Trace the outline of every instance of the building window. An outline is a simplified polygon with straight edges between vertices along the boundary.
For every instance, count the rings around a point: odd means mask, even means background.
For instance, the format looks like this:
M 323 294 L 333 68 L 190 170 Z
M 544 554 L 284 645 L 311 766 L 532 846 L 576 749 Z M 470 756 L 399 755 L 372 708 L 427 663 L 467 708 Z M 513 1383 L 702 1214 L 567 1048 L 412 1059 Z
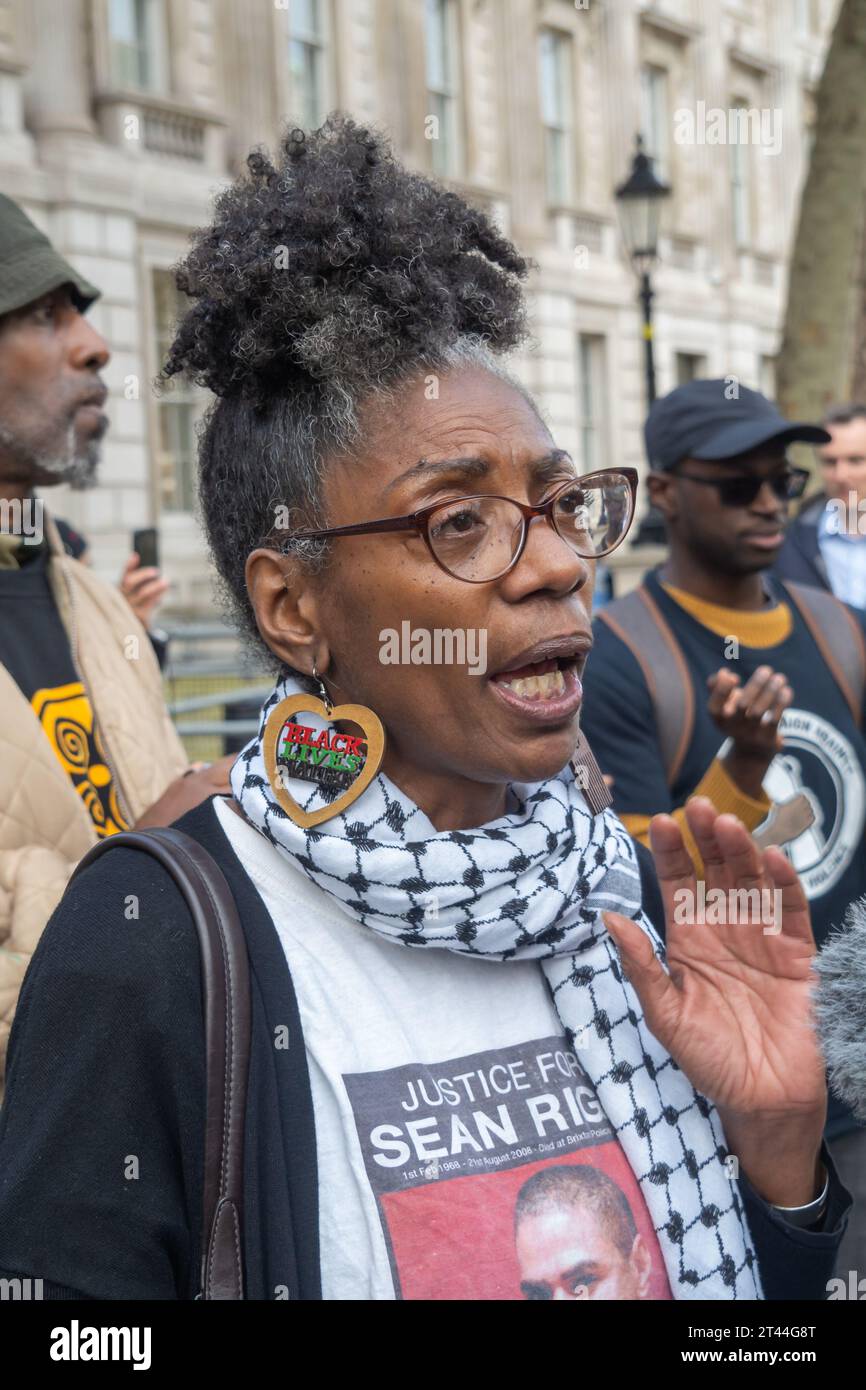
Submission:
M 680 386 L 692 381 L 706 376 L 706 360 L 703 355 L 683 352 L 677 352 L 675 356 L 675 363 L 676 385 Z
M 651 65 L 645 65 L 641 68 L 640 82 L 641 132 L 643 136 L 645 153 L 651 157 L 655 174 L 661 181 L 667 181 L 670 173 L 670 155 L 667 86 L 667 73 L 664 69 Z
M 604 438 L 606 414 L 606 343 L 602 335 L 580 333 L 577 340 L 578 396 L 578 429 L 581 458 L 580 466 L 583 473 L 595 471 L 605 466 Z
M 156 443 L 155 454 L 160 510 L 192 512 L 195 504 L 196 424 L 203 402 L 202 391 L 176 376 L 164 384 L 156 398 Z M 166 361 L 178 321 L 188 307 L 185 297 L 177 290 L 172 272 L 156 268 L 152 274 L 156 363 L 160 370 Z
M 731 201 L 734 239 L 737 248 L 747 247 L 751 239 L 751 162 L 749 145 L 739 140 L 734 140 L 729 146 L 730 154 Z M 745 100 L 733 100 L 732 107 L 736 109 L 748 109 Z
M 572 43 L 569 35 L 550 29 L 542 29 L 538 37 L 540 105 L 545 145 L 546 190 L 548 202 L 555 205 L 570 203 L 573 193 L 573 140 Z
M 109 15 L 109 31 L 112 79 L 118 86 L 154 92 L 164 92 L 167 88 L 167 48 L 165 34 L 164 0 L 110 0 Z
M 462 159 L 460 132 L 460 46 L 458 0 L 425 0 L 426 83 L 429 115 L 435 118 L 431 131 L 432 163 L 434 173 L 447 176 L 458 174 Z
M 292 0 L 290 13 L 289 56 L 292 117 L 306 128 L 313 129 L 321 125 L 327 113 L 327 53 L 328 49 L 327 8 L 326 0 Z

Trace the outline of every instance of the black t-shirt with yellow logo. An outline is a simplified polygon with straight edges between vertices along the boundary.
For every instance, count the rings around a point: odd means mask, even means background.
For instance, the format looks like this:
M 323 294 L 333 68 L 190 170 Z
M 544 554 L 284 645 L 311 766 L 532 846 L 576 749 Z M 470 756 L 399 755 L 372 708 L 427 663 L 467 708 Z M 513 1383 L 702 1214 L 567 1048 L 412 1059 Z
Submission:
M 18 563 L 0 569 L 0 660 L 28 700 L 58 758 L 90 815 L 98 836 L 103 837 L 128 828 L 117 802 L 116 791 L 88 696 L 73 664 L 68 637 L 53 598 L 47 576 L 48 548 L 22 545 L 17 551 Z

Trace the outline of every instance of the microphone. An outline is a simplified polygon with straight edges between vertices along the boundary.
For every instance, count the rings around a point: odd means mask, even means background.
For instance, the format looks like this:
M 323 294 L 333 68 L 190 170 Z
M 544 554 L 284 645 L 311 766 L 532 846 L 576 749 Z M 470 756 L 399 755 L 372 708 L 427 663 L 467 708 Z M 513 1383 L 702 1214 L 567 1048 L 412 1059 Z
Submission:
M 843 926 L 826 940 L 815 961 L 815 969 L 819 979 L 814 1001 L 816 1021 L 827 1065 L 829 1082 L 836 1095 L 851 1108 L 857 1119 L 866 1122 L 866 896 L 848 906 Z

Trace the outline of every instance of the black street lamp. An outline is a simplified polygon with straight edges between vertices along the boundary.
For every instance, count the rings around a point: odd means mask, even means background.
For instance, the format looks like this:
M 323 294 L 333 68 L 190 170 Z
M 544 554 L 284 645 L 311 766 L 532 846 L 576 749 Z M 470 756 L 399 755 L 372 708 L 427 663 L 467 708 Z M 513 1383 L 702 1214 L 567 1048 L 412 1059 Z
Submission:
M 629 176 L 615 191 L 623 241 L 629 258 L 638 277 L 638 297 L 642 311 L 647 399 L 647 410 L 656 398 L 652 313 L 653 292 L 649 270 L 657 258 L 659 225 L 662 201 L 671 195 L 671 187 L 656 178 L 651 157 L 644 153 L 642 136 L 638 134 L 636 138 L 636 150 Z M 662 520 L 655 508 L 649 508 L 632 544 L 664 543 L 664 529 Z

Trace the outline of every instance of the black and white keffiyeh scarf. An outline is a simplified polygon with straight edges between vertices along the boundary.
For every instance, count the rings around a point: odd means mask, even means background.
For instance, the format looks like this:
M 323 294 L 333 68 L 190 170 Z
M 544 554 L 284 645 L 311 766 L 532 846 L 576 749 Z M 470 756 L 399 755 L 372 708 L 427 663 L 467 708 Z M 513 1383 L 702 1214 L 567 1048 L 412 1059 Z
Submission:
M 268 714 L 280 700 L 305 688 L 292 678 L 280 682 L 263 706 L 259 731 L 239 756 L 230 776 L 234 793 L 248 819 L 293 863 L 365 928 L 404 946 L 445 949 L 500 960 L 538 958 L 560 1018 L 640 1185 L 659 1240 L 674 1297 L 686 1299 L 761 1299 L 758 1267 L 740 1197 L 728 1174 L 723 1132 L 715 1108 L 699 1094 L 645 1025 L 637 996 L 621 971 L 617 950 L 600 916 L 611 909 L 633 918 L 649 936 L 662 962 L 665 949 L 642 910 L 639 872 L 632 840 L 612 810 L 593 815 L 569 768 L 544 783 L 509 785 L 507 814 L 473 830 L 437 832 L 425 814 L 381 771 L 347 811 L 308 830 L 295 825 L 278 803 L 267 778 L 261 745 Z M 330 803 L 316 784 L 291 778 L 286 788 L 306 812 Z M 312 713 L 303 720 L 313 728 L 328 727 Z

